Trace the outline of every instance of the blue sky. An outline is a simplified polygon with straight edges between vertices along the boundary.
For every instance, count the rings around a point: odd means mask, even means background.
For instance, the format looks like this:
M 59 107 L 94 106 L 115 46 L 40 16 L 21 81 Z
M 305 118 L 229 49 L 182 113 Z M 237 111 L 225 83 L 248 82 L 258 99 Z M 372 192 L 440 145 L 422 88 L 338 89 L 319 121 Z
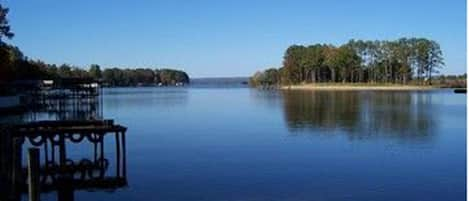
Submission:
M 328 43 L 338 45 L 346 42 L 350 39 L 395 39 L 401 37 L 427 37 L 440 43 L 444 54 L 446 66 L 442 73 L 449 74 L 466 72 L 466 0 L 354 0 L 350 1 L 336 0 L 316 0 L 266 1 L 244 0 L 229 1 L 213 0 L 171 0 L 166 1 L 82 0 L 78 1 L 48 0 L 35 1 L 17 0 L 0 0 L 4 4 L 11 9 L 9 19 L 16 36 L 9 42 L 19 46 L 25 54 L 35 59 L 40 59 L 50 63 L 69 63 L 88 68 L 88 64 L 97 63 L 104 67 L 166 67 L 182 69 L 188 72 L 191 77 L 247 76 L 258 70 L 281 65 L 284 51 L 289 45 L 296 44 Z

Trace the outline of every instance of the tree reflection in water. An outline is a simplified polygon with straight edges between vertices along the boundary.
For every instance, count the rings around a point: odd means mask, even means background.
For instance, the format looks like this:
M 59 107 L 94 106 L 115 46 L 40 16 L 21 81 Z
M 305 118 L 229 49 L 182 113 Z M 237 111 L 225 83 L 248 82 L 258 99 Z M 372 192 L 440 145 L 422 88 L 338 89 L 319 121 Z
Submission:
M 357 139 L 377 137 L 393 137 L 401 139 L 426 139 L 431 136 L 435 126 L 434 111 L 432 110 L 431 95 L 420 92 L 412 92 L 344 91 L 282 91 L 285 120 L 290 131 L 294 133 L 305 132 L 327 134 L 336 131 L 344 131 L 350 138 Z

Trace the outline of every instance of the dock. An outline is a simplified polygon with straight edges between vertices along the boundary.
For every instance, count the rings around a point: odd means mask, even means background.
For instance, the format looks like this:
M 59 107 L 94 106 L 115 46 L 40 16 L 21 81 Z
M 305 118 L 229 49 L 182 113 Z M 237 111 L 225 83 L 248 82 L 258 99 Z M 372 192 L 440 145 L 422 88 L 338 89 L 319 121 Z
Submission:
M 43 112 L 54 114 L 56 120 L 65 120 L 90 119 L 94 116 L 102 117 L 102 107 L 103 99 L 102 95 L 103 91 L 100 80 L 89 78 L 58 78 L 53 80 L 17 80 L 7 85 L 0 86 L 9 90 L 10 94 L 7 96 L 0 96 L 0 113 L 6 114 L 31 112 L 35 114 Z
M 454 93 L 467 93 L 467 89 L 465 88 L 457 88 L 459 89 L 454 89 Z
M 0 139 L 0 200 L 20 200 L 21 194 L 28 193 L 27 176 L 28 170 L 23 161 L 24 149 L 29 148 L 39 149 L 40 157 L 38 169 L 34 170 L 39 176 L 39 186 L 35 187 L 42 193 L 56 191 L 59 200 L 73 200 L 73 191 L 83 189 L 98 189 L 113 190 L 127 186 L 126 151 L 126 127 L 116 124 L 111 120 L 98 120 L 76 121 L 64 120 L 66 121 L 41 121 L 11 126 L 2 129 Z M 67 154 L 67 145 L 88 143 L 92 148 L 92 155 L 79 159 L 71 159 Z M 105 155 L 104 143 L 106 139 L 114 140 L 113 162 Z M 109 172 L 111 165 L 114 172 Z

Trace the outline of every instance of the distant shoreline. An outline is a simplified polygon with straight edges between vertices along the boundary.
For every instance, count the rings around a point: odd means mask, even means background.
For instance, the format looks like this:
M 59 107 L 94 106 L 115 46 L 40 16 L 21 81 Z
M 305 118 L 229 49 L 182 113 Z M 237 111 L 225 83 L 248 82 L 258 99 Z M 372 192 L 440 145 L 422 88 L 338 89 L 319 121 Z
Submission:
M 336 83 L 338 84 L 324 83 L 317 84 L 309 84 L 293 85 L 289 85 L 281 86 L 280 89 L 285 90 L 361 90 L 366 91 L 364 90 L 387 91 L 419 91 L 428 90 L 441 89 L 441 86 L 427 86 L 409 85 L 387 84 L 380 85 L 378 84 L 374 85 L 370 84 L 371 85 L 363 84 L 344 84 Z

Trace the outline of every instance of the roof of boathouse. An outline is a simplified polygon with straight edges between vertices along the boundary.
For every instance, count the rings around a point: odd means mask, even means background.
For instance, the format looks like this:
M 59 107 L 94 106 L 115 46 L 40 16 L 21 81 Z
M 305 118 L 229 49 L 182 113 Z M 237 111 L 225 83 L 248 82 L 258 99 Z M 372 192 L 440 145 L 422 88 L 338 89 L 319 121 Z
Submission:
M 100 79 L 88 78 L 58 78 L 56 79 L 47 79 L 43 80 L 39 79 L 21 80 L 15 80 L 11 82 L 5 83 L 0 83 L 0 87 L 7 88 L 13 88 L 19 90 L 38 90 L 44 87 L 52 87 L 56 89 L 71 89 L 80 90 L 93 89 L 97 88 L 101 85 L 102 81 Z

